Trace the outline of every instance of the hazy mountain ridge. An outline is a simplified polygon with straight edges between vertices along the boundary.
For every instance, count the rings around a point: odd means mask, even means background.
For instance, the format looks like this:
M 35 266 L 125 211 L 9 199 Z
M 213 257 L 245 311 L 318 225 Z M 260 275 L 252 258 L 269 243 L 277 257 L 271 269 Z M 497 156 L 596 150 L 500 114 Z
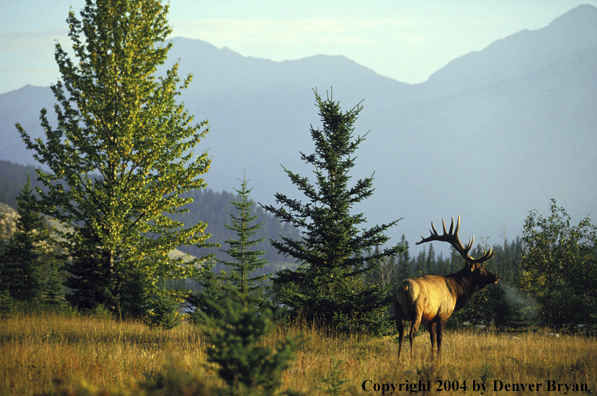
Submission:
M 412 245 L 427 228 L 429 221 L 462 214 L 462 238 L 473 233 L 492 238 L 491 243 L 496 243 L 504 232 L 510 239 L 519 233 L 524 218 L 531 209 L 547 210 L 550 197 L 554 198 L 575 218 L 596 212 L 597 177 L 591 171 L 597 164 L 595 127 L 597 122 L 597 7 L 580 6 L 558 18 L 543 29 L 521 32 L 497 41 L 483 50 L 456 59 L 434 74 L 425 83 L 410 85 L 386 78 L 344 57 L 319 55 L 295 61 L 278 62 L 242 56 L 227 48 L 220 49 L 199 40 L 176 38 L 166 66 L 180 59 L 180 75 L 193 72 L 195 79 L 182 98 L 197 121 L 209 119 L 211 131 L 197 149 L 208 150 L 214 162 L 206 178 L 211 189 L 229 191 L 236 186 L 245 169 L 253 187 L 252 198 L 259 202 L 273 203 L 273 194 L 278 191 L 302 199 L 288 180 L 280 165 L 309 177 L 313 174 L 300 160 L 300 152 L 313 152 L 308 126 L 320 127 L 312 91 L 315 87 L 322 95 L 333 86 L 334 96 L 347 109 L 364 100 L 364 109 L 357 121 L 355 135 L 372 131 L 360 148 L 354 177 L 366 177 L 375 172 L 375 196 L 355 209 L 364 212 L 371 223 L 381 223 L 404 217 L 391 234 L 395 242 L 403 232 Z M 33 136 L 41 136 L 38 111 L 45 106 L 51 115 L 54 101 L 49 88 L 28 87 L 0 96 L 0 135 L 6 144 L 0 147 L 0 158 L 21 163 L 34 163 L 13 126 L 20 121 Z
M 472 88 L 476 88 L 498 82 L 522 77 L 526 74 L 537 71 L 561 60 L 579 51 L 587 50 L 597 44 L 597 8 L 589 5 L 582 5 L 559 17 L 546 27 L 541 29 L 532 31 L 524 30 L 508 37 L 496 41 L 482 51 L 472 52 L 454 60 L 430 76 L 427 82 L 433 89 L 442 92 L 454 92 Z

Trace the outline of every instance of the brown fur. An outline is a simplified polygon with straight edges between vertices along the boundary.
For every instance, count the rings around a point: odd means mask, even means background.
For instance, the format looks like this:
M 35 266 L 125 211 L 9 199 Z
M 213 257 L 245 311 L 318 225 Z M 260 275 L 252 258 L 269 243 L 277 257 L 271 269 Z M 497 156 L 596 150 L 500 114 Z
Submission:
M 404 321 L 411 321 L 410 339 L 411 353 L 412 359 L 414 337 L 421 324 L 427 323 L 431 339 L 431 349 L 432 355 L 437 340 L 437 352 L 440 356 L 442 337 L 442 332 L 448 319 L 453 312 L 463 307 L 476 293 L 490 284 L 498 282 L 499 277 L 483 268 L 478 263 L 472 264 L 467 263 L 463 269 L 457 273 L 445 276 L 429 275 L 419 278 L 410 278 L 401 282 L 395 287 L 393 295 L 393 303 L 399 338 L 399 351 L 398 356 L 400 356 L 404 334 Z

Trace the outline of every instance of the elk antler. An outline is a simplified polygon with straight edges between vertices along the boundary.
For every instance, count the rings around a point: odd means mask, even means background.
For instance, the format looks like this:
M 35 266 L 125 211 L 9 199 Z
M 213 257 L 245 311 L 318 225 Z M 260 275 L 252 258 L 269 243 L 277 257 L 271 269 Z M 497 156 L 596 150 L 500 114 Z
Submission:
M 422 240 L 416 243 L 418 245 L 422 243 L 433 241 L 442 241 L 450 243 L 460 254 L 466 261 L 472 265 L 481 263 L 491 258 L 494 253 L 491 248 L 485 252 L 483 256 L 477 259 L 475 259 L 469 255 L 469 251 L 470 251 L 474 241 L 474 234 L 465 248 L 459 238 L 458 233 L 460 222 L 460 214 L 454 231 L 454 222 L 453 217 L 449 231 L 446 231 L 445 221 L 442 219 L 443 230 L 444 234 L 440 236 L 435 228 L 433 221 L 431 224 L 433 230 L 429 230 L 431 234 L 427 239 L 422 236 Z

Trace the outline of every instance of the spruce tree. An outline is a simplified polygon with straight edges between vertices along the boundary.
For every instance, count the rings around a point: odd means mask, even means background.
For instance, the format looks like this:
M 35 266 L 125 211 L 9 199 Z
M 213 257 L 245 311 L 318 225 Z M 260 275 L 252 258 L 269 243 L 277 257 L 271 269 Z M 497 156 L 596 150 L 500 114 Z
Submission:
M 162 76 L 156 77 L 156 69 L 164 63 L 172 43 L 164 44 L 171 31 L 166 18 L 168 7 L 158 0 L 87 0 L 79 20 L 71 10 L 67 20 L 76 60 L 72 60 L 60 44 L 56 44 L 55 56 L 62 78 L 51 88 L 58 102 L 55 108 L 58 120 L 57 127 L 51 127 L 45 108 L 40 112 L 46 140 L 32 139 L 18 123 L 18 129 L 28 148 L 35 151 L 34 157 L 51 172 L 36 171 L 47 191 L 39 191 L 41 212 L 59 221 L 66 229 L 60 233 L 63 247 L 74 259 L 66 268 L 72 276 L 68 284 L 72 291 L 69 299 L 78 306 L 90 308 L 102 303 L 113 312 L 121 311 L 120 301 L 128 280 L 137 281 L 136 276 L 142 274 L 149 293 L 162 293 L 157 285 L 160 280 L 192 277 L 193 266 L 168 258 L 168 252 L 180 245 L 203 245 L 208 236 L 204 234 L 205 224 L 200 222 L 188 228 L 167 216 L 184 212 L 184 206 L 192 200 L 180 197 L 191 190 L 205 188 L 205 182 L 200 176 L 209 170 L 210 161 L 205 152 L 195 157 L 194 149 L 206 133 L 206 122 L 195 124 L 182 103 L 176 101 L 181 89 L 188 88 L 191 76 L 180 82 L 177 63 Z
M 31 301 L 41 297 L 44 290 L 45 282 L 42 276 L 42 268 L 46 251 L 50 248 L 50 238 L 47 225 L 42 215 L 37 212 L 35 206 L 35 200 L 29 176 L 17 199 L 18 215 L 15 220 L 16 229 L 3 250 L 0 259 L 0 288 L 7 290 L 14 300 L 25 301 Z
M 298 240 L 282 237 L 281 241 L 271 240 L 271 244 L 281 253 L 296 260 L 301 265 L 295 270 L 281 270 L 273 279 L 273 288 L 277 301 L 289 308 L 296 314 L 302 313 L 308 318 L 318 318 L 342 330 L 361 330 L 382 331 L 391 285 L 382 287 L 372 282 L 365 282 L 364 274 L 378 269 L 384 258 L 401 253 L 405 249 L 401 245 L 381 249 L 379 253 L 367 254 L 377 246 L 383 246 L 389 239 L 384 232 L 399 221 L 360 230 L 366 219 L 362 213 L 352 213 L 354 205 L 373 195 L 373 177 L 361 179 L 349 187 L 350 171 L 355 165 L 355 152 L 367 135 L 353 137 L 355 120 L 362 109 L 360 104 L 345 112 L 341 110 L 340 104 L 329 97 L 324 101 L 315 90 L 316 103 L 323 123 L 323 129 L 310 128 L 315 145 L 315 153 L 308 155 L 301 153 L 302 160 L 314 167 L 316 183 L 312 183 L 306 178 L 284 168 L 291 181 L 307 198 L 307 204 L 280 193 L 275 194 L 276 201 L 282 207 L 264 206 L 266 210 L 272 213 L 282 221 L 292 224 L 302 231 L 302 239 Z
M 399 282 L 410 277 L 411 275 L 411 258 L 408 249 L 409 245 L 406 239 L 404 234 L 402 234 L 401 240 L 400 244 L 405 247 L 404 252 L 398 255 L 398 270 L 395 278 L 394 279 L 395 282 Z
M 280 310 L 274 313 L 269 309 L 262 310 L 257 307 L 259 296 L 239 292 L 236 288 L 231 288 L 232 297 L 221 304 L 212 304 L 213 309 L 217 311 L 218 315 L 211 316 L 204 313 L 201 314 L 204 324 L 202 328 L 208 346 L 206 353 L 208 362 L 217 365 L 218 376 L 228 385 L 221 394 L 239 396 L 278 395 L 284 372 L 290 367 L 290 363 L 295 357 L 295 352 L 303 343 L 302 335 L 278 337 L 273 350 L 264 344 L 265 338 L 281 324 Z M 298 393 L 287 391 L 281 394 L 293 395 Z
M 204 315 L 214 318 L 219 317 L 219 310 L 213 308 L 223 303 L 229 296 L 229 292 L 225 278 L 226 276 L 225 272 L 215 273 L 214 270 L 216 263 L 213 259 L 203 262 L 198 271 L 195 280 L 201 288 L 200 292 L 191 294 L 187 298 L 188 303 L 192 305 L 195 309 L 192 318 L 195 323 L 201 322 Z
M 231 201 L 237 211 L 237 215 L 229 213 L 233 225 L 225 225 L 227 229 L 236 232 L 237 239 L 230 238 L 226 242 L 230 248 L 221 250 L 231 257 L 234 261 L 218 260 L 204 263 L 198 273 L 197 281 L 203 290 L 197 294 L 188 297 L 188 301 L 197 308 L 197 313 L 194 317 L 196 321 L 201 320 L 201 313 L 214 317 L 219 317 L 219 311 L 214 309 L 213 305 L 222 305 L 226 299 L 238 296 L 248 296 L 262 287 L 262 281 L 266 279 L 267 275 L 253 275 L 253 272 L 267 264 L 267 260 L 261 257 L 266 251 L 251 249 L 259 243 L 263 242 L 266 238 L 251 239 L 263 223 L 250 224 L 257 219 L 258 215 L 251 215 L 254 202 L 249 199 L 251 189 L 247 188 L 246 176 L 241 182 L 241 190 L 235 190 L 238 194 L 238 201 Z M 228 273 L 222 271 L 217 274 L 212 271 L 216 263 L 224 264 L 230 268 Z M 266 307 L 269 305 L 266 299 L 262 297 L 252 299 L 262 307 Z
M 63 285 L 63 281 L 61 276 L 60 271 L 62 261 L 58 259 L 59 255 L 50 253 L 47 257 L 44 267 L 45 281 L 43 297 L 42 301 L 47 304 L 52 305 L 62 305 L 64 302 L 65 293 Z
M 267 264 L 267 260 L 261 257 L 265 254 L 265 250 L 256 250 L 251 248 L 266 239 L 262 238 L 252 240 L 251 238 L 261 226 L 262 223 L 250 224 L 259 216 L 250 214 L 255 203 L 249 199 L 249 194 L 253 189 L 247 189 L 247 182 L 246 177 L 241 181 L 241 190 L 234 189 L 238 194 L 238 201 L 232 202 L 237 211 L 237 215 L 229 213 L 233 225 L 225 224 L 226 228 L 236 233 L 237 239 L 229 239 L 225 242 L 229 245 L 229 249 L 220 249 L 231 257 L 234 261 L 218 260 L 219 263 L 226 265 L 231 269 L 228 275 L 228 281 L 242 293 L 251 293 L 261 286 L 260 282 L 267 276 L 253 276 L 251 273 Z

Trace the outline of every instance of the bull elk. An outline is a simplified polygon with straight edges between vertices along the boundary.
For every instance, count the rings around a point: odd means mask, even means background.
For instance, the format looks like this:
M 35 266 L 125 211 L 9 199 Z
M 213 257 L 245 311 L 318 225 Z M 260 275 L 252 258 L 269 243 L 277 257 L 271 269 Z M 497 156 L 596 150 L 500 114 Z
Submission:
M 493 252 L 491 248 L 478 259 L 471 257 L 469 253 L 474 241 L 474 234 L 465 248 L 458 237 L 458 232 L 460 225 L 460 215 L 454 230 L 454 218 L 448 232 L 442 218 L 443 235 L 439 235 L 432 222 L 430 231 L 431 235 L 427 238 L 423 238 L 418 244 L 434 241 L 449 242 L 466 261 L 464 268 L 456 273 L 444 276 L 430 275 L 418 278 L 410 278 L 402 281 L 394 288 L 393 301 L 396 322 L 399 338 L 398 358 L 401 352 L 404 334 L 404 320 L 411 321 L 410 342 L 412 360 L 414 337 L 421 324 L 427 323 L 431 339 L 431 352 L 432 356 L 437 340 L 437 353 L 440 357 L 443 329 L 453 311 L 461 309 L 475 294 L 490 284 L 498 282 L 499 277 L 483 268 L 479 264 L 493 257 Z

